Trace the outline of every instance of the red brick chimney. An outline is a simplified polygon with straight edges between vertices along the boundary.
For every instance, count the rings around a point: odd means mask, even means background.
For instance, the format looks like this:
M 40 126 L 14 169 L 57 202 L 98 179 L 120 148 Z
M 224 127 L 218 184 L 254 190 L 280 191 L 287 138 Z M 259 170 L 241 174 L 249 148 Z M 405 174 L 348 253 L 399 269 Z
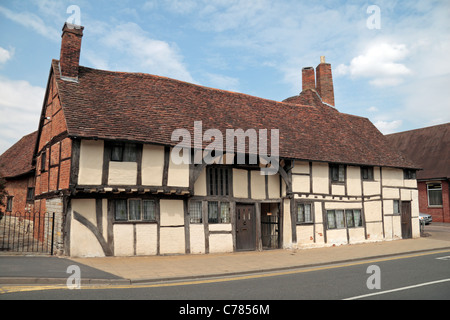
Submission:
M 336 105 L 335 104 L 334 97 L 334 90 L 333 85 L 331 65 L 325 62 L 325 57 L 321 55 L 321 60 L 320 64 L 316 68 L 316 88 L 318 93 L 322 99 L 322 101 L 332 106 Z
M 302 70 L 302 91 L 304 91 L 308 89 L 311 89 L 315 90 L 316 89 L 315 78 L 315 72 L 313 67 L 304 67 Z
M 77 79 L 78 77 L 78 71 L 80 56 L 81 47 L 81 43 L 83 32 L 84 27 L 76 25 L 71 24 L 66 22 L 62 30 L 62 37 L 60 59 L 60 71 L 62 77 L 67 77 Z

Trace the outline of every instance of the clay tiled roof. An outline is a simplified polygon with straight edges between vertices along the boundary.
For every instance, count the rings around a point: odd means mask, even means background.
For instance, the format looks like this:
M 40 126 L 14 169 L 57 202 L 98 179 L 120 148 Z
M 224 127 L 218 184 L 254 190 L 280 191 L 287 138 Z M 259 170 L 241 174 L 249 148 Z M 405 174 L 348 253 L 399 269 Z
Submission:
M 37 131 L 32 133 L 24 136 L 16 143 L 1 155 L 0 156 L 0 176 L 7 178 L 12 178 L 26 174 L 32 172 L 34 168 L 32 165 L 32 161 L 33 153 L 36 142 L 37 135 Z
M 79 137 L 131 141 L 169 145 L 177 145 L 171 139 L 171 134 L 175 129 L 184 128 L 190 131 L 193 138 L 194 121 L 202 121 L 203 131 L 214 128 L 222 131 L 225 140 L 225 129 L 279 129 L 280 137 L 280 157 L 295 159 L 365 165 L 401 167 L 414 167 L 414 164 L 404 158 L 391 148 L 386 139 L 373 125 L 368 119 L 341 113 L 328 106 L 309 106 L 293 103 L 272 101 L 244 94 L 209 88 L 163 77 L 146 74 L 103 71 L 80 66 L 78 83 L 59 79 L 58 61 L 54 60 L 52 64 L 70 137 Z M 204 147 L 210 143 L 204 141 Z
M 413 130 L 392 134 L 386 136 L 393 146 L 402 152 L 420 166 L 424 170 L 417 172 L 417 179 L 450 178 L 450 123 L 439 125 Z

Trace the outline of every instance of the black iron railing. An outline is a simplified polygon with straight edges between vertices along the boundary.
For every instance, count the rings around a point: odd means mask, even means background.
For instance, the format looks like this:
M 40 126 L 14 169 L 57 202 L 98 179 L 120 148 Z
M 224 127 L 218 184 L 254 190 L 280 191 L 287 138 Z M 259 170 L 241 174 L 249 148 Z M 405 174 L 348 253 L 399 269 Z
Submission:
M 13 212 L 6 212 L 0 222 L 0 251 L 17 252 L 32 252 L 47 253 L 53 255 L 54 245 L 55 223 L 55 213 L 23 212 L 11 213 Z

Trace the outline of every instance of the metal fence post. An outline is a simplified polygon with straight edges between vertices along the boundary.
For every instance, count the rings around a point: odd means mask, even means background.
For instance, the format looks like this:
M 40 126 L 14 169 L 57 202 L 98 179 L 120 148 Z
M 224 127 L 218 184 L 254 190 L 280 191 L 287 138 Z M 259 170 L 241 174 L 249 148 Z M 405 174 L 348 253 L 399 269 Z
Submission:
M 55 218 L 55 212 L 53 212 L 52 215 L 52 224 L 51 241 L 51 253 L 49 254 L 53 255 L 54 239 L 54 234 Z

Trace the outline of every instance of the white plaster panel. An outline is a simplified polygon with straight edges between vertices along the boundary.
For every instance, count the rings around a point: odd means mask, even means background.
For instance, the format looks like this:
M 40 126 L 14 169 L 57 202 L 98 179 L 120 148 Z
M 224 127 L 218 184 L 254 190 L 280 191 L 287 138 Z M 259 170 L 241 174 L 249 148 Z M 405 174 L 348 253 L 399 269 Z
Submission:
M 193 254 L 200 254 L 205 253 L 205 235 L 204 228 L 203 224 L 190 224 L 190 252 Z
M 333 244 L 337 245 L 346 244 L 347 242 L 347 229 L 335 229 L 331 230 L 327 230 L 327 244 Z
M 144 185 L 161 186 L 163 177 L 164 165 L 164 146 L 148 145 L 143 145 L 142 162 L 142 184 Z
M 93 233 L 86 227 L 76 220 L 72 219 L 71 223 L 70 238 L 70 255 L 73 257 L 103 257 L 104 255 L 103 249 Z
M 222 223 L 218 223 L 216 224 L 209 224 L 209 231 L 231 231 L 232 229 L 232 225 L 227 223 L 228 224 Z
M 207 191 L 206 180 L 207 182 L 206 175 L 206 168 L 203 168 L 202 172 L 201 173 L 197 179 L 194 184 L 194 195 L 201 196 L 205 196 L 207 195 Z
M 266 198 L 265 187 L 265 176 L 260 174 L 260 170 L 252 170 L 251 173 L 251 198 L 254 199 L 264 199 Z
M 365 235 L 364 228 L 360 227 L 358 228 L 349 228 L 349 243 L 360 243 L 365 241 Z
M 279 198 L 280 198 L 280 178 L 279 174 L 275 174 L 277 175 L 268 175 L 268 195 L 270 199 Z
M 295 161 L 294 167 L 292 169 L 292 173 L 296 173 L 309 174 L 310 172 L 309 162 L 303 161 Z
M 167 181 L 168 186 L 190 187 L 189 186 L 189 173 L 190 175 L 189 164 L 184 163 L 178 164 L 173 163 L 172 159 L 170 158 L 169 164 L 168 179 L 168 183 Z M 172 148 L 171 151 L 172 153 Z
M 403 186 L 403 171 L 402 169 L 388 168 L 382 168 L 382 182 L 383 186 L 395 186 L 399 187 Z
M 136 224 L 136 255 L 157 255 L 157 224 Z
M 319 193 L 328 194 L 329 192 L 329 168 L 327 163 L 317 163 L 313 162 L 312 165 L 313 188 L 313 193 Z
M 379 222 L 370 222 L 366 223 L 367 240 L 369 241 L 374 240 L 383 240 L 383 226 L 381 221 Z
M 400 199 L 399 188 L 389 188 L 383 187 L 383 197 L 385 198 L 396 199 Z
M 366 201 L 364 204 L 364 208 L 365 220 L 366 222 L 377 221 L 381 221 L 382 219 L 381 201 Z
M 210 234 L 209 239 L 209 249 L 210 253 L 218 253 L 233 252 L 233 248 L 232 235 L 230 234 Z
M 310 176 L 308 175 L 292 175 L 292 191 L 295 192 L 309 193 L 310 191 Z
M 114 256 L 130 256 L 134 255 L 134 228 L 132 224 L 114 224 L 113 228 L 114 236 Z
M 104 143 L 102 140 L 98 141 L 92 140 L 82 140 L 80 146 L 80 154 L 79 167 L 78 184 L 83 185 L 101 185 L 102 181 L 103 157 L 104 147 Z
M 179 226 L 184 225 L 184 205 L 183 200 L 174 200 L 160 199 L 160 226 Z
M 160 254 L 185 254 L 185 234 L 184 227 L 160 227 Z
M 246 170 L 238 169 L 234 169 L 232 170 L 233 174 L 233 193 L 234 197 L 241 198 L 248 198 L 248 171 Z
M 112 161 L 109 163 L 108 184 L 111 185 L 137 185 L 137 162 L 120 162 Z
M 297 240 L 297 244 L 300 245 L 305 245 L 314 243 L 314 230 L 313 225 L 298 225 L 296 226 Z
M 341 184 L 332 184 L 332 194 L 335 195 L 345 195 L 345 186 Z
M 347 166 L 347 177 L 346 181 L 347 187 L 347 194 L 350 196 L 360 196 L 362 193 L 361 188 L 361 168 L 359 167 L 351 166 Z

